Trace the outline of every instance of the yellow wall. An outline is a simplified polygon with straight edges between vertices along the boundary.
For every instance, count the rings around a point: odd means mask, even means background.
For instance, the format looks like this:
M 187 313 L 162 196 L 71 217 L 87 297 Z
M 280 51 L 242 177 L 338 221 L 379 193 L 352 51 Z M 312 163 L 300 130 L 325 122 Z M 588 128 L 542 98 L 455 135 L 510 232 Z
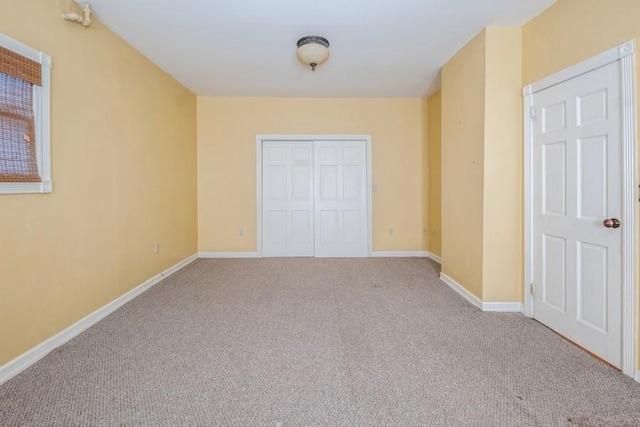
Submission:
M 370 134 L 372 138 L 373 181 L 377 190 L 373 194 L 373 248 L 378 251 L 423 251 L 423 225 L 422 103 L 421 99 L 327 99 L 198 97 L 198 218 L 199 252 L 256 252 L 256 134 Z M 388 234 L 388 228 L 394 228 L 394 236 Z M 245 236 L 238 236 L 241 228 L 245 231 Z
M 71 1 L 31 0 L 0 0 L 0 32 L 52 56 L 52 168 L 54 193 L 45 195 L 0 195 L 0 346 L 0 366 L 170 266 L 196 252 L 196 98 L 96 20 L 89 29 L 61 20 L 61 6 L 70 6 Z M 161 243 L 161 252 L 155 256 L 153 243 Z
M 439 90 L 428 98 L 428 176 L 428 218 L 429 242 L 428 250 L 437 256 L 441 256 L 441 91 Z
M 529 84 L 534 82 L 629 40 L 640 38 L 640 2 L 636 0 L 558 0 L 555 4 L 523 27 L 523 84 Z
M 640 2 L 636 0 L 617 0 L 613 1 L 591 0 L 559 0 L 558 2 L 523 27 L 523 83 L 528 84 L 555 73 L 629 40 L 640 41 Z M 636 88 L 640 91 L 640 74 L 636 74 Z M 638 365 L 640 368 L 640 351 L 638 351 Z M 637 73 L 640 68 L 636 66 Z M 638 97 L 636 93 L 636 106 Z
M 523 199 L 522 195 L 523 181 L 523 155 L 521 59 L 521 27 L 487 27 L 486 32 L 485 83 L 484 178 L 483 245 L 483 300 L 494 302 L 523 301 Z
M 442 271 L 483 301 L 492 302 L 522 301 L 523 250 L 522 198 L 521 29 L 512 27 L 488 27 L 473 39 L 442 68 L 442 140 L 441 145 L 442 209 Z
M 430 159 L 429 147 L 430 129 L 429 120 L 430 116 L 429 109 L 429 102 L 428 98 L 422 98 L 422 127 L 422 178 L 422 196 L 423 200 L 422 213 L 422 223 L 423 227 L 422 232 L 422 246 L 425 251 L 430 250 L 430 237 L 429 228 L 430 206 L 430 164 L 429 157 Z
M 442 272 L 464 286 L 472 293 L 482 299 L 483 244 L 484 117 L 485 99 L 485 31 L 482 31 L 442 67 L 442 140 L 441 153 L 442 181 L 441 185 L 442 193 Z

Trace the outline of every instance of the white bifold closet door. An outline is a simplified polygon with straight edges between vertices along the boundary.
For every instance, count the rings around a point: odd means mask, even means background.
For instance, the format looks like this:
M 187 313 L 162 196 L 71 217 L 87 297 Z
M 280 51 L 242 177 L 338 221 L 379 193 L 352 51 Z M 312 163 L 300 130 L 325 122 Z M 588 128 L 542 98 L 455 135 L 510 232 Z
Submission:
M 263 212 L 262 216 L 263 226 L 263 255 L 267 257 L 314 257 L 313 188 L 313 143 L 309 141 L 270 141 L 263 144 Z
M 315 257 L 367 257 L 367 203 L 366 180 L 366 150 L 364 141 L 316 141 L 314 145 L 315 209 Z
M 262 149 L 262 253 L 266 257 L 367 257 L 367 173 L 366 169 L 367 157 L 365 141 L 264 141 Z

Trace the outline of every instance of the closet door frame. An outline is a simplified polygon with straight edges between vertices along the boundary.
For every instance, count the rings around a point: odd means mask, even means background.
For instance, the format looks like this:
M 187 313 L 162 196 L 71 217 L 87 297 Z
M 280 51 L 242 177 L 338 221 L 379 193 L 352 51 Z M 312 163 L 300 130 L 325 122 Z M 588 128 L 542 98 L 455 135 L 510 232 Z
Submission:
M 256 135 L 256 196 L 257 218 L 257 255 L 259 258 L 263 257 L 263 226 L 262 228 L 263 195 L 262 191 L 263 185 L 262 173 L 263 159 L 263 143 L 269 141 L 342 141 L 346 142 L 359 141 L 365 141 L 366 157 L 366 179 L 367 201 L 367 222 L 366 226 L 367 232 L 367 256 L 372 257 L 372 195 L 373 191 L 372 178 L 372 164 L 371 135 Z

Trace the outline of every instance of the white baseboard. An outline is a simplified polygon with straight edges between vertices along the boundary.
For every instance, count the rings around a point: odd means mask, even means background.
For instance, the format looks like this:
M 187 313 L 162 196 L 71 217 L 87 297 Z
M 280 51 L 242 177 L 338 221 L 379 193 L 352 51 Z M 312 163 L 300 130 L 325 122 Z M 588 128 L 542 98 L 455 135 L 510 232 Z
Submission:
M 463 297 L 472 304 L 478 308 L 482 308 L 482 301 L 453 279 L 441 272 L 440 275 L 440 279 L 446 284 Z
M 213 259 L 218 258 L 259 258 L 258 253 L 256 252 L 199 252 L 198 255 L 199 258 Z
M 635 381 L 640 383 L 640 371 L 638 371 L 636 372 Z
M 372 257 L 384 257 L 388 258 L 397 257 L 414 257 L 427 258 L 429 253 L 424 251 L 373 251 L 371 254 Z
M 517 302 L 484 302 L 470 292 L 463 286 L 442 272 L 440 274 L 440 279 L 446 284 L 472 304 L 483 311 L 490 312 L 523 312 L 523 303 Z
M 97 310 L 55 335 L 2 366 L 0 368 L 0 385 L 12 378 L 31 366 L 50 352 L 56 348 L 62 345 L 92 326 L 122 306 L 147 290 L 162 280 L 178 271 L 197 259 L 197 255 L 192 255 L 160 273 L 154 276 L 130 291 L 119 297 Z
M 513 312 L 522 313 L 524 308 L 523 303 L 517 302 L 483 302 L 481 307 L 483 311 L 492 312 Z
M 441 257 L 431 252 L 427 252 L 427 257 L 431 259 L 440 264 L 442 263 L 441 261 Z
M 148 287 L 153 286 L 161 280 L 173 274 L 182 269 L 191 263 L 198 259 L 197 254 L 194 254 L 181 261 L 165 270 L 151 279 L 139 286 L 140 287 L 155 279 L 160 275 L 160 278 Z M 149 288 L 141 290 L 138 294 L 137 293 L 134 297 L 138 295 Z M 134 288 L 135 290 L 139 288 Z
M 400 257 L 410 257 L 429 258 L 439 263 L 442 263 L 440 257 L 430 252 L 424 251 L 375 251 L 370 255 L 373 257 L 387 257 L 391 258 Z M 258 252 L 199 252 L 197 257 L 206 259 L 227 258 L 259 258 Z

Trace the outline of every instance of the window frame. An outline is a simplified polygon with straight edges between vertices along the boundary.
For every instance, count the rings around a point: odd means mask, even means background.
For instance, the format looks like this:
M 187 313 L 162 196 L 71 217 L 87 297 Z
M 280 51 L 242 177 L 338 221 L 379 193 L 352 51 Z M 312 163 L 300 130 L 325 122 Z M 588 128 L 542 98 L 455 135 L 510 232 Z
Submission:
M 42 86 L 33 85 L 33 97 L 34 119 L 36 138 L 36 154 L 38 169 L 42 182 L 0 182 L 0 194 L 52 193 L 53 187 L 51 177 L 51 155 L 50 140 L 51 136 L 50 127 L 50 94 L 52 61 L 50 56 L 0 33 L 0 46 L 32 60 L 40 64 L 42 73 Z

